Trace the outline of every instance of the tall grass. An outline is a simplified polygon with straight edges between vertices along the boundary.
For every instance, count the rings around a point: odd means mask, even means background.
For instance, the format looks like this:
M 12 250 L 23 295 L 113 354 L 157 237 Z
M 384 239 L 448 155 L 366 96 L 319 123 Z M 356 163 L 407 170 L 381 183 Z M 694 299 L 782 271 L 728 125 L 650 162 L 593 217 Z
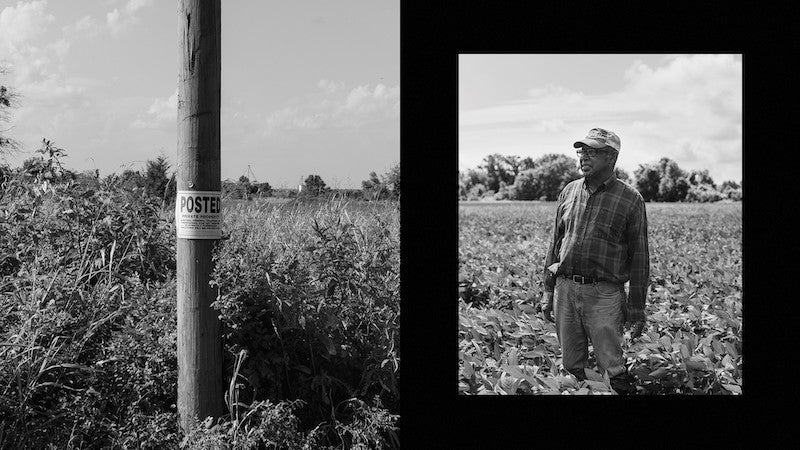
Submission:
M 358 205 L 336 200 L 316 204 L 296 202 L 265 208 L 254 201 L 224 210 L 224 238 L 216 247 L 218 304 L 226 333 L 229 414 L 214 423 L 201 422 L 193 434 L 185 437 L 177 426 L 176 395 L 177 391 L 175 249 L 174 210 L 157 199 L 101 181 L 92 186 L 71 182 L 55 183 L 19 176 L 4 185 L 0 213 L 0 448 L 199 448 L 221 439 L 223 448 L 359 446 L 391 443 L 399 397 L 396 388 L 399 358 L 399 324 L 399 207 L 395 204 Z M 321 406 L 320 396 L 323 391 L 336 404 Z M 347 348 L 347 355 L 330 354 L 330 347 Z M 352 384 L 352 389 L 334 388 L 341 384 Z M 331 279 L 342 284 L 330 289 Z M 330 325 L 320 326 L 323 315 Z
M 225 338 L 231 355 L 245 350 L 253 357 L 240 368 L 248 381 L 248 388 L 242 397 L 248 399 L 304 398 L 308 406 L 297 413 L 305 427 L 326 420 L 328 440 L 352 443 L 353 434 L 342 434 L 342 426 L 358 417 L 359 412 L 347 406 L 352 399 L 365 398 L 396 412 L 399 407 L 399 204 L 390 202 L 370 204 L 334 199 L 323 202 L 291 202 L 270 209 L 254 203 L 225 213 L 223 233 L 227 238 L 217 254 L 215 282 L 221 290 L 216 304 L 226 325 Z M 387 416 L 378 430 L 396 439 Z M 380 442 L 383 438 L 375 433 L 371 441 Z

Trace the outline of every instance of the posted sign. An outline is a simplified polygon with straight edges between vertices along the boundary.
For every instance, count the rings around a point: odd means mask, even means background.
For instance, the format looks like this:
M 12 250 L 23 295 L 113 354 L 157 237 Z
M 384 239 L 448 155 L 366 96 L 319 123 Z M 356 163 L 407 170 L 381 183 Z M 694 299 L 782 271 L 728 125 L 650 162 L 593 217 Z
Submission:
M 176 226 L 178 238 L 199 239 L 221 239 L 221 191 L 178 191 L 176 199 Z

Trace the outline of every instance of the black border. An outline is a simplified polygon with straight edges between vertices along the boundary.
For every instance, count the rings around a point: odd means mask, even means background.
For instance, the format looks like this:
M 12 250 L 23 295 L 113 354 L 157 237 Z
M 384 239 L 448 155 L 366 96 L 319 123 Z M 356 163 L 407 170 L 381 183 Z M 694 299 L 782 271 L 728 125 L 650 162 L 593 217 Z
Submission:
M 762 7 L 732 8 L 730 4 L 699 5 L 636 3 L 620 8 L 572 5 L 537 4 L 529 8 L 511 9 L 506 2 L 483 3 L 484 8 L 475 11 L 460 3 L 454 8 L 404 2 L 401 11 L 401 160 L 403 175 L 401 226 L 401 261 L 402 291 L 401 442 L 404 447 L 472 448 L 515 441 L 531 446 L 544 443 L 564 444 L 571 439 L 582 445 L 598 443 L 648 445 L 671 442 L 720 444 L 727 438 L 738 444 L 748 430 L 774 444 L 795 441 L 784 407 L 798 399 L 795 370 L 799 302 L 792 286 L 797 277 L 796 234 L 787 228 L 796 201 L 796 167 L 793 155 L 780 155 L 797 143 L 797 73 L 789 67 L 798 50 L 797 25 L 789 23 L 790 11 Z M 457 207 L 455 187 L 457 165 L 458 117 L 458 52 L 567 53 L 743 53 L 744 72 L 744 235 L 744 396 L 605 397 L 597 398 L 526 397 L 466 397 L 457 395 L 457 318 L 455 305 L 457 277 Z

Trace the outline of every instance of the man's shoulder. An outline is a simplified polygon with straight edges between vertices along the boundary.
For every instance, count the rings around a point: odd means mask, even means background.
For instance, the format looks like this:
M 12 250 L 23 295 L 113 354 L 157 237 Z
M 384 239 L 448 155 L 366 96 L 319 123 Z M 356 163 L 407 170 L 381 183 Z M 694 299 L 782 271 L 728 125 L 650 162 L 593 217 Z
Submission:
M 572 181 L 566 184 L 562 191 L 562 195 L 566 195 L 571 193 L 582 187 L 585 179 L 586 178 L 582 177 Z
M 562 204 L 571 198 L 575 198 L 584 181 L 584 178 L 579 178 L 568 183 L 562 188 L 556 200 L 560 204 Z
M 637 189 L 625 182 L 617 178 L 614 182 L 617 190 L 621 196 L 632 201 L 636 201 L 645 202 L 641 194 Z

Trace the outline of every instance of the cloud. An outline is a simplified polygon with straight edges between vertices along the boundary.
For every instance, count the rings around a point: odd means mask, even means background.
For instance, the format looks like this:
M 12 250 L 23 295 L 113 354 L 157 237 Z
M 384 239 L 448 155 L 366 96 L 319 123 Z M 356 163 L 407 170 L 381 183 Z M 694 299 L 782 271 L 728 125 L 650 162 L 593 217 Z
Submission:
M 320 95 L 313 95 L 298 104 L 285 107 L 266 116 L 264 120 L 264 135 L 273 135 L 280 131 L 299 130 L 308 130 L 326 128 L 359 128 L 373 123 L 399 118 L 399 86 L 390 87 L 380 84 L 373 87 L 368 85 L 358 86 L 352 89 L 344 97 L 340 96 L 345 84 L 322 80 L 317 85 L 325 92 Z
M 100 30 L 100 26 L 96 22 L 91 16 L 87 15 L 71 24 L 67 25 L 62 28 L 64 34 L 73 38 L 82 37 L 87 38 L 91 38 L 96 36 Z
M 177 110 L 178 88 L 176 88 L 173 94 L 166 100 L 156 99 L 150 107 L 147 113 L 153 115 L 160 120 L 176 120 L 177 114 Z
M 23 54 L 30 51 L 30 41 L 41 35 L 55 19 L 53 15 L 45 12 L 47 1 L 17 2 L 16 6 L 6 6 L 0 13 L 0 52 L 13 56 Z
M 529 89 L 528 92 L 529 97 L 542 99 L 548 97 L 557 97 L 565 99 L 579 100 L 582 98 L 583 94 L 579 92 L 574 92 L 562 86 L 553 84 L 549 84 L 543 87 Z
M 639 61 L 634 62 L 624 73 L 624 78 L 627 82 L 625 92 L 639 98 L 642 105 L 656 109 L 666 114 L 677 112 L 687 113 L 686 107 L 692 108 L 688 113 L 704 111 L 721 116 L 735 116 L 741 114 L 742 102 L 742 62 L 734 60 L 734 55 L 728 54 L 715 55 L 701 54 L 699 55 L 681 55 L 670 60 L 667 65 L 654 69 Z
M 366 85 L 358 86 L 345 92 L 343 82 L 320 80 L 316 85 L 323 91 L 310 94 L 290 105 L 262 117 L 260 127 L 264 136 L 274 136 L 280 132 L 334 128 L 339 129 L 358 128 L 386 120 L 397 119 L 399 115 L 399 86 L 390 87 L 380 84 L 374 86 Z M 175 125 L 177 114 L 178 88 L 169 98 L 155 98 L 146 111 L 137 117 L 130 126 L 137 129 L 166 129 Z M 242 117 L 243 121 L 252 119 Z
M 52 50 L 59 59 L 63 60 L 70 48 L 70 43 L 64 38 L 48 45 L 48 48 Z
M 144 8 L 152 5 L 154 0 L 129 0 L 122 9 L 115 8 L 114 10 L 106 14 L 106 23 L 112 34 L 116 36 L 134 24 L 138 22 L 137 12 Z
M 461 127 L 540 122 L 560 116 L 566 122 L 598 117 L 641 121 L 644 116 L 648 121 L 672 116 L 696 127 L 698 120 L 727 122 L 731 118 L 741 118 L 741 62 L 734 60 L 733 55 L 690 55 L 674 57 L 666 66 L 653 69 L 640 61 L 634 62 L 623 74 L 626 84 L 622 90 L 601 95 L 587 95 L 569 88 L 552 84 L 530 89 L 527 98 L 490 107 L 460 112 L 460 123 Z
M 166 99 L 158 98 L 154 99 L 146 112 L 146 116 L 140 115 L 135 121 L 131 123 L 131 127 L 137 129 L 166 129 L 170 127 L 174 127 L 177 119 L 178 93 L 177 86 L 172 95 Z
M 533 126 L 533 129 L 538 132 L 553 132 L 566 131 L 567 129 L 566 125 L 564 121 L 560 119 L 556 119 L 554 120 L 547 120 L 541 121 L 537 123 Z
M 682 168 L 714 168 L 716 164 L 727 165 L 723 171 L 731 177 L 741 176 L 736 165 L 741 163 L 742 132 L 742 62 L 731 54 L 673 55 L 652 66 L 636 60 L 620 75 L 622 84 L 619 89 L 601 94 L 586 94 L 574 88 L 553 83 L 530 87 L 522 98 L 485 107 L 459 111 L 459 158 L 472 166 L 492 150 L 507 153 L 553 152 L 566 153 L 571 150 L 569 143 L 593 127 L 600 126 L 618 132 L 622 141 L 621 164 L 630 166 L 668 156 L 678 161 Z
M 117 8 L 106 14 L 106 21 L 107 25 L 113 34 L 115 35 L 122 31 L 123 25 L 121 18 L 121 13 Z M 133 23 L 132 19 L 129 23 Z
M 389 112 L 390 115 L 399 113 L 399 85 L 392 88 L 388 88 L 382 84 L 377 84 L 373 90 L 368 85 L 355 87 L 346 97 L 345 103 L 341 109 L 352 112 L 357 113 Z
M 47 11 L 47 1 L 18 2 L 15 6 L 5 7 L 0 13 L 0 54 L 4 55 L 4 63 L 8 64 L 13 78 L 10 84 L 21 94 L 19 114 L 24 114 L 31 108 L 40 112 L 37 108 L 54 108 L 59 111 L 65 108 L 74 108 L 86 104 L 86 85 L 70 84 L 63 77 L 62 68 L 54 63 L 64 60 L 71 46 L 66 37 L 50 42 L 43 42 L 44 31 L 50 28 L 55 20 L 54 16 Z
M 575 118 L 593 114 L 589 111 L 588 98 L 583 93 L 571 90 L 563 86 L 549 85 L 541 88 L 533 88 L 528 91 L 528 98 L 504 103 L 500 105 L 472 110 L 460 111 L 459 116 L 459 123 L 461 127 L 509 124 L 536 123 L 552 120 L 553 116 Z

